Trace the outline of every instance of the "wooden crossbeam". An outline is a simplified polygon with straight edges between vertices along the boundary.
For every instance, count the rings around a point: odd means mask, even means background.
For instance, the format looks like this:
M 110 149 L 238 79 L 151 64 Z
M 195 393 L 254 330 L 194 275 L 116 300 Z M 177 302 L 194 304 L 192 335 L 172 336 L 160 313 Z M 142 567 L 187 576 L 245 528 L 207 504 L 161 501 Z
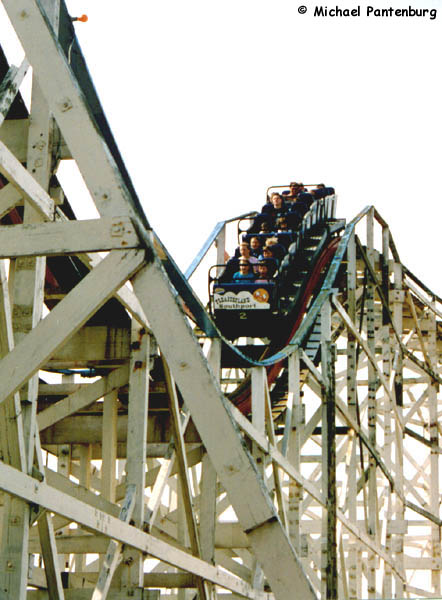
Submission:
M 305 598 L 315 598 L 315 593 L 283 528 L 264 482 L 258 472 L 251 456 L 246 452 L 238 431 L 234 424 L 230 409 L 185 318 L 174 297 L 164 271 L 157 260 L 153 260 L 133 280 L 134 290 L 145 312 L 162 352 L 167 356 L 169 366 L 220 479 L 227 491 L 240 521 L 248 535 L 257 558 L 262 565 L 274 593 L 282 599 L 291 597 L 290 589 L 294 584 Z M 223 432 L 223 447 L 219 446 L 213 432 L 213 424 Z M 268 552 L 269 543 L 275 549 L 271 557 Z M 199 393 L 202 385 L 205 390 L 204 396 Z M 168 319 L 164 321 L 164 314 L 168 314 Z
M 169 396 L 169 405 L 171 416 L 176 456 L 179 472 L 186 521 L 192 552 L 194 556 L 202 557 L 198 532 L 195 512 L 192 499 L 192 495 L 185 449 L 184 438 L 178 399 L 175 383 L 163 356 L 163 368 Z M 201 600 L 207 600 L 208 594 L 204 581 L 199 577 L 198 588 Z
M 0 84 L 0 126 L 2 125 L 9 110 L 19 90 L 21 84 L 29 68 L 29 61 L 25 58 L 19 67 L 11 66 Z
M 156 471 L 157 472 L 154 485 L 146 503 L 145 518 L 145 526 L 149 532 L 154 525 L 158 511 L 161 505 L 161 499 L 169 478 L 171 477 L 173 473 L 179 469 L 179 465 L 176 462 L 176 454 L 174 441 L 172 440 L 168 447 L 164 461 Z M 182 430 L 184 434 L 190 419 L 190 415 L 188 413 L 182 424 Z M 149 474 L 153 475 L 153 470 L 151 470 Z M 186 463 L 187 461 L 187 454 L 186 456 Z
M 101 511 L 54 488 L 0 462 L 0 489 L 12 495 L 41 506 L 52 512 L 63 516 L 95 532 L 106 535 L 122 543 L 149 554 L 165 562 L 209 580 L 216 584 L 251 600 L 270 600 L 268 594 L 252 589 L 246 582 L 226 573 L 200 559 L 190 555 L 159 539 L 123 522 L 119 519 Z
M 54 216 L 54 202 L 47 193 L 27 170 L 16 158 L 2 141 L 0 141 L 0 172 L 10 183 L 35 209 L 45 220 L 53 220 Z
M 48 105 L 77 164 L 99 212 L 103 216 L 127 215 L 138 221 L 139 216 L 119 171 L 103 137 L 101 136 L 65 55 L 52 28 L 48 26 L 47 18 L 40 3 L 33 0 L 4 0 L 3 4 L 22 44 L 27 57 L 40 84 Z
M 127 364 L 113 371 L 108 375 L 91 384 L 89 384 L 49 407 L 39 413 L 37 418 L 39 430 L 42 430 L 53 425 L 59 421 L 81 410 L 86 408 L 99 399 L 127 384 L 129 379 L 129 370 Z
M 14 258 L 22 256 L 50 256 L 76 254 L 86 252 L 108 251 L 114 249 L 127 249 L 139 247 L 139 239 L 131 222 L 128 217 L 115 217 L 81 221 L 66 221 L 26 224 L 0 227 L 0 257 Z
M 101 570 L 100 571 L 96 585 L 92 594 L 91 600 L 105 600 L 107 596 L 111 583 L 121 555 L 121 550 L 122 546 L 121 542 L 111 540 L 108 547 Z M 136 485 L 128 485 L 125 498 L 118 518 L 125 523 L 129 523 L 135 507 L 136 495 Z
M 23 194 L 15 187 L 12 184 L 8 183 L 0 190 L 0 218 L 2 218 L 11 211 L 14 207 L 23 202 Z
M 144 252 L 135 250 L 124 251 L 116 250 L 111 253 L 70 292 L 26 337 L 21 343 L 0 362 L 0 375 L 4 373 L 5 383 L 0 398 L 0 404 L 21 387 L 47 360 L 54 351 L 58 348 L 83 325 L 92 314 L 97 311 L 118 288 L 139 269 L 144 259 Z

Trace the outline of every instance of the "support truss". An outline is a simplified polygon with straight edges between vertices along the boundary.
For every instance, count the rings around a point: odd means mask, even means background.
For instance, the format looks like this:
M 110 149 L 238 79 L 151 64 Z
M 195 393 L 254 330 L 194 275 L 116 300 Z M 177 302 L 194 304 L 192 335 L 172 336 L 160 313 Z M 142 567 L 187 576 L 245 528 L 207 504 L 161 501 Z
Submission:
M 439 426 L 442 341 L 442 302 L 402 265 L 388 227 L 373 207 L 367 208 L 347 226 L 322 289 L 304 319 L 301 330 L 315 326 L 321 334 L 314 359 L 298 335 L 279 367 L 286 382 L 282 399 L 274 403 L 274 385 L 264 364 L 235 369 L 225 363 L 218 335 L 193 327 L 184 310 L 177 278 L 169 278 L 172 263 L 151 230 L 115 153 L 111 150 L 61 42 L 65 9 L 59 0 L 1 0 L 27 55 L 20 67 L 6 70 L 0 89 L 0 171 L 4 178 L 0 199 L 0 343 L 0 599 L 139 599 L 167 597 L 213 599 L 224 596 L 257 599 L 336 599 L 437 597 L 441 596 L 440 431 Z M 67 202 L 54 180 L 61 159 L 76 160 L 100 218 L 75 221 L 76 201 Z M 33 73 L 31 114 L 13 120 L 8 114 L 30 63 Z M 250 380 L 252 414 L 244 415 L 227 399 L 230 390 Z M 216 239 L 218 256 L 223 256 L 224 226 Z

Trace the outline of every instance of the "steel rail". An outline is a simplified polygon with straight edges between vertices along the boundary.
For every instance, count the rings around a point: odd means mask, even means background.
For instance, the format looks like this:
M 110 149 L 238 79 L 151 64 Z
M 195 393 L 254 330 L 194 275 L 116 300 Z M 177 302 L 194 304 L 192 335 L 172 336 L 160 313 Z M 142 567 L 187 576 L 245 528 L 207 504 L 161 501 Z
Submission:
M 184 275 L 188 280 L 192 276 L 195 271 L 204 258 L 221 231 L 227 223 L 233 222 L 245 218 L 256 215 L 256 211 L 250 211 L 252 212 L 245 213 L 237 217 L 221 221 L 217 223 L 205 242 L 194 258 L 189 266 L 185 271 Z

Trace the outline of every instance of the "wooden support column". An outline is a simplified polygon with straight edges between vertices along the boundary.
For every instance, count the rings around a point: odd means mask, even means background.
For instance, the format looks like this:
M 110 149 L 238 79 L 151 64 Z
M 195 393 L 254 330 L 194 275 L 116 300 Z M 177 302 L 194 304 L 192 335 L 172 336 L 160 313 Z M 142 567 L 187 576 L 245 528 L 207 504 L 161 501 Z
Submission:
M 2 545 L 0 557 L 0 583 L 2 592 L 6 594 L 5 598 L 16 598 L 19 600 L 25 600 L 26 596 L 26 588 L 27 578 L 22 575 L 27 572 L 28 566 L 28 561 L 27 548 L 29 536 L 29 528 L 27 524 L 29 521 L 29 510 L 26 510 L 27 503 L 18 499 L 5 495 L 2 538 Z
M 405 508 L 402 500 L 404 491 L 403 434 L 396 419 L 395 426 L 395 486 L 397 493 L 394 497 L 394 517 L 399 523 L 403 523 L 405 518 Z M 404 302 L 403 275 L 402 264 L 395 262 L 393 266 L 394 279 L 393 302 L 393 319 L 396 330 L 402 336 L 403 328 L 403 308 Z M 394 364 L 395 373 L 394 380 L 394 398 L 399 419 L 403 422 L 403 357 L 402 350 L 396 343 L 396 348 Z M 403 572 L 404 564 L 404 538 L 403 527 L 399 531 L 392 536 L 393 549 L 393 554 L 398 570 Z M 396 574 L 395 579 L 395 591 L 396 597 L 401 598 L 405 595 L 405 587 L 404 582 Z
M 347 371 L 346 376 L 348 409 L 355 422 L 357 422 L 357 369 L 356 338 L 348 328 L 347 333 Z M 351 522 L 357 523 L 357 447 L 356 434 L 351 431 L 347 458 L 347 497 L 348 515 Z M 356 251 L 355 236 L 353 231 L 347 247 L 347 295 L 348 313 L 352 322 L 356 323 L 356 285 L 357 281 L 356 262 Z M 350 547 L 348 553 L 348 582 L 349 600 L 357 600 L 358 596 L 357 582 L 360 578 L 357 568 L 358 563 L 357 558 L 359 544 L 356 536 L 350 536 Z
M 8 183 L 0 191 L 0 218 L 2 218 L 12 210 L 18 204 L 23 202 L 23 196 L 12 184 Z M 11 259 L 10 276 L 10 280 L 12 283 L 12 274 L 15 268 L 15 259 Z M 12 289 L 11 292 L 12 295 Z
M 28 564 L 29 506 L 26 502 L 17 499 L 11 500 L 8 506 L 2 549 L 6 556 L 10 555 L 12 560 L 6 562 L 6 571 L 3 571 L 3 561 L 0 561 L 0 589 L 7 590 L 11 597 L 21 600 L 26 594 L 27 568 Z M 43 302 L 43 292 L 46 264 L 43 256 L 36 259 L 20 259 L 15 266 L 12 315 L 15 344 L 41 320 Z M 31 121 L 28 136 L 27 166 L 34 178 L 44 189 L 48 189 L 52 158 L 52 150 L 50 138 L 51 126 L 51 116 L 36 79 L 34 76 L 32 94 Z M 9 426 L 17 429 L 17 440 L 22 438 L 24 443 L 22 461 L 25 472 L 30 473 L 34 461 L 35 437 L 39 435 L 36 426 L 36 413 L 38 390 L 38 375 L 34 375 L 20 392 L 20 407 L 21 419 L 14 422 Z M 47 570 L 49 594 L 52 600 L 63 596 L 60 584 L 51 517 L 44 513 L 39 526 L 44 558 Z M 45 0 L 43 4 L 55 32 L 58 32 L 59 0 Z M 31 205 L 25 202 L 24 213 L 24 221 L 29 223 L 41 219 Z M 23 77 L 27 68 L 26 60 L 17 73 L 17 85 Z M 9 398 L 7 412 L 13 410 L 13 400 Z
M 253 367 L 252 372 L 252 424 L 257 431 L 264 435 L 265 435 L 265 385 L 264 380 L 267 376 L 266 371 L 264 367 Z M 254 443 L 253 450 L 253 454 L 261 472 L 264 473 L 265 467 L 265 455 Z
M 200 527 L 201 553 L 203 559 L 214 564 L 215 550 L 216 507 L 216 487 L 217 479 L 216 472 L 207 453 L 205 453 L 202 458 L 201 489 Z
M 0 372 L 3 371 L 2 379 L 4 383 L 0 402 L 8 402 L 8 398 L 22 387 L 26 382 L 48 358 L 54 349 L 58 347 L 84 323 L 91 314 L 124 283 L 139 266 L 144 255 L 131 251 L 116 251 L 117 255 L 112 253 L 78 284 L 76 288 L 53 309 L 50 314 L 33 329 L 0 363 Z M 8 591 L 13 599 L 25 600 L 27 576 L 29 524 L 29 505 L 27 501 L 13 499 L 8 509 L 8 517 L 3 532 L 2 556 L 0 562 L 0 579 L 1 589 Z M 51 536 L 42 539 L 42 550 L 49 549 L 50 553 L 43 556 L 47 564 L 51 560 L 52 568 L 45 571 L 57 573 L 58 567 L 55 563 L 54 545 L 44 543 L 46 539 L 51 540 Z M 38 437 L 34 426 L 31 437 L 24 439 L 29 443 Z M 27 468 L 27 456 L 24 451 L 21 461 Z M 83 295 L 84 286 L 90 286 L 89 292 Z M 18 433 L 18 439 L 25 438 L 23 432 Z M 59 595 L 61 585 L 53 592 Z M 41 518 L 50 518 L 44 514 Z M 52 527 L 49 521 L 46 526 Z M 53 583 L 48 581 L 48 587 Z M 64 312 L 63 307 L 69 309 Z
M 25 58 L 19 68 L 11 66 L 0 84 L 0 126 L 2 125 L 7 114 L 18 92 L 23 79 L 26 74 L 29 67 L 29 63 L 26 58 Z
M 207 453 L 205 453 L 202 460 L 201 485 L 200 531 L 201 554 L 203 559 L 214 564 L 215 554 L 216 503 L 216 493 L 217 475 L 212 463 Z M 215 339 L 210 340 L 210 347 L 208 355 L 208 360 L 215 376 L 219 382 L 221 372 L 221 340 Z
M 45 259 L 41 257 L 37 259 L 21 259 L 17 261 L 14 281 L 15 287 L 13 294 L 14 302 L 12 312 L 15 343 L 19 342 L 40 320 L 43 302 L 43 290 L 45 267 Z M 13 500 L 9 506 L 6 523 L 14 527 L 15 535 L 8 537 L 8 541 L 4 549 L 6 555 L 14 556 L 21 554 L 21 558 L 15 563 L 15 567 L 9 569 L 9 585 L 5 585 L 11 596 L 20 600 L 25 597 L 25 584 L 28 560 L 27 544 L 30 518 L 28 504 L 20 500 Z M 38 376 L 34 376 L 20 392 L 20 398 L 23 429 L 25 471 L 30 472 L 34 458 L 34 437 L 38 380 Z M 39 98 L 34 91 L 32 113 L 38 123 L 43 116 L 40 111 L 40 107 L 36 108 Z M 25 219 L 33 219 L 32 210 L 25 204 Z M 32 160 L 32 147 L 28 151 L 28 160 Z M 16 542 L 12 542 L 12 537 L 16 537 Z
M 52 517 L 45 511 L 39 518 L 38 523 L 38 527 L 40 542 L 44 559 L 45 571 L 46 579 L 48 587 L 48 600 L 62 600 L 64 596 L 59 566 L 56 560 L 57 555 L 56 553 L 57 549 L 52 521 Z
M 265 436 L 265 387 L 267 375 L 265 367 L 254 367 L 251 372 L 252 414 L 252 424 L 257 431 Z M 261 565 L 255 558 L 252 570 L 252 585 L 257 589 L 263 590 L 264 576 Z M 266 458 L 264 453 L 253 441 L 252 446 L 252 452 L 259 470 L 265 480 L 265 464 Z
M 41 552 L 44 562 L 46 580 L 49 600 L 64 600 L 64 593 L 63 584 L 61 578 L 61 571 L 59 567 L 59 560 L 55 538 L 55 533 L 52 516 L 48 511 L 39 506 L 38 529 L 38 533 L 40 540 Z M 35 444 L 36 468 L 43 478 L 43 481 L 46 481 L 47 472 L 43 463 L 43 459 L 38 431 L 36 429 L 35 436 Z
M 0 588 L 13 598 L 22 598 L 25 593 L 27 577 L 28 538 L 29 528 L 21 520 L 24 514 L 29 519 L 29 505 L 7 495 L 4 508 L 5 522 L 1 532 L 0 571 Z M 0 406 L 0 424 L 7 429 L 0 434 L 0 450 L 4 462 L 22 471 L 27 471 L 25 446 L 19 393 L 15 393 Z M 49 600 L 62 600 L 63 592 L 57 560 L 57 555 L 51 517 L 44 511 L 39 518 L 38 527 L 42 551 L 45 563 Z M 12 323 L 4 262 L 0 260 L 0 357 L 13 349 Z M 37 447 L 37 458 L 39 462 L 39 470 L 43 473 L 38 436 L 36 437 Z M 25 574 L 20 581 L 20 572 Z
M 0 542 L 1 544 L 2 536 L 3 521 L 4 503 L 4 493 L 2 492 L 0 492 Z M 0 561 L 1 559 L 1 553 L 0 555 Z
M 376 463 L 372 455 L 369 455 L 368 470 L 368 499 L 367 514 L 368 518 L 367 527 L 368 534 L 376 541 L 377 531 L 377 496 Z M 368 430 L 370 442 L 374 448 L 376 444 L 376 432 L 377 410 L 376 399 L 377 383 L 376 370 L 370 362 L 368 368 Z M 368 276 L 366 288 L 366 318 L 367 346 L 374 357 L 375 354 L 375 306 L 374 302 L 375 286 L 373 280 Z M 367 258 L 372 268 L 374 268 L 374 209 L 372 208 L 367 216 Z M 376 557 L 374 553 L 369 553 L 367 568 L 368 598 L 376 598 Z
M 383 400 L 384 434 L 384 458 L 387 469 L 391 472 L 393 467 L 393 441 L 392 420 L 393 408 L 389 396 L 384 389 Z M 393 341 L 392 333 L 390 329 L 389 315 L 383 306 L 382 317 L 382 370 L 386 381 L 390 381 L 391 371 L 392 366 L 391 345 Z M 384 296 L 390 302 L 390 284 L 389 253 L 390 235 L 389 228 L 384 226 L 382 230 L 382 288 Z M 384 511 L 385 546 L 387 554 L 391 554 L 392 548 L 392 538 L 390 525 L 392 518 L 392 496 L 390 483 L 386 479 L 384 490 L 384 502 L 386 506 Z M 391 567 L 388 563 L 384 563 L 384 573 L 381 581 L 383 597 L 387 598 L 391 598 L 393 594 L 393 584 L 392 571 Z
M 114 391 L 103 398 L 102 447 L 101 485 L 101 493 L 103 497 L 112 502 L 115 502 L 116 476 L 117 444 L 117 427 L 118 405 L 118 391 Z
M 38 533 L 40 540 L 41 551 L 44 562 L 46 580 L 49 600 L 64 600 L 64 592 L 59 565 L 53 520 L 51 514 L 46 510 L 39 507 L 40 514 L 38 518 Z M 36 449 L 35 453 L 36 457 L 36 468 L 43 477 L 43 481 L 45 481 L 47 472 L 43 463 L 43 459 L 38 431 L 36 431 L 35 439 Z
M 252 424 L 255 430 L 265 437 L 266 433 L 270 444 L 274 447 L 277 446 L 272 415 L 272 411 L 267 379 L 267 373 L 265 367 L 255 367 L 252 371 Z M 272 458 L 274 489 L 272 492 L 276 497 L 278 504 L 278 510 L 281 521 L 287 530 L 287 519 L 285 503 L 282 491 L 282 485 L 277 461 Z M 266 455 L 259 446 L 253 441 L 253 451 L 258 468 L 262 473 L 264 479 L 266 479 Z
M 187 491 L 179 473 L 176 482 L 177 506 L 177 532 L 176 537 L 179 544 L 183 547 L 188 548 L 190 544 L 189 541 L 189 532 L 185 507 Z M 177 600 L 190 600 L 189 591 L 179 586 L 176 590 Z M 179 573 L 179 569 L 175 572 Z
M 109 545 L 101 567 L 96 585 L 92 594 L 91 600 L 104 600 L 107 598 L 112 579 L 120 559 L 122 544 L 112 539 Z M 125 498 L 119 516 L 120 520 L 126 524 L 130 521 L 135 505 L 136 487 L 128 484 Z
M 144 521 L 144 505 L 147 431 L 149 398 L 150 344 L 150 334 L 134 320 L 132 322 L 129 397 L 127 440 L 126 484 L 135 486 L 136 490 L 134 511 L 132 517 L 135 527 L 142 528 Z M 123 561 L 121 575 L 121 586 L 130 589 L 143 586 L 143 565 L 144 559 L 141 553 L 131 548 L 126 548 L 123 553 Z
M 322 492 L 325 507 L 323 511 L 321 549 L 321 567 L 322 599 L 327 600 L 337 600 L 338 596 L 337 563 L 337 550 L 336 533 L 337 521 L 336 490 L 336 449 L 335 434 L 336 430 L 335 401 L 334 346 L 331 341 L 331 307 L 329 299 L 324 302 L 321 312 L 321 353 L 322 377 L 325 385 L 323 390 L 322 403 Z
M 26 470 L 25 449 L 20 400 L 19 394 L 17 393 L 7 398 L 3 404 L 0 404 L 0 454 L 3 461 L 8 464 L 24 471 Z M 8 283 L 4 261 L 0 259 L 0 359 L 13 349 L 14 345 L 12 326 L 11 308 Z M 3 542 L 1 548 L 5 547 Z M 0 564 L 0 573 L 2 568 Z
M 163 357 L 163 365 L 165 374 L 165 378 L 169 396 L 169 406 L 171 415 L 173 435 L 175 444 L 179 475 L 178 500 L 182 504 L 178 508 L 182 511 L 179 515 L 179 534 L 183 543 L 188 537 L 193 555 L 201 558 L 201 549 L 197 526 L 196 516 L 193 501 L 190 481 L 181 418 L 181 414 L 179 406 L 175 383 L 165 359 Z M 209 593 L 203 579 L 199 578 L 197 582 L 200 600 L 207 600 Z M 184 524 L 188 526 L 184 530 Z
M 70 473 L 71 449 L 69 444 L 61 444 L 58 448 L 57 472 L 62 475 L 69 480 Z M 69 569 L 69 554 L 64 555 L 60 555 L 60 569 L 63 571 Z M 61 532 L 64 536 L 69 534 L 69 526 L 62 528 Z
M 13 453 L 19 458 L 18 462 L 12 466 L 25 470 L 23 430 L 21 424 L 21 414 L 18 394 L 14 397 L 18 401 L 12 404 L 12 413 L 5 412 L 7 404 L 11 404 L 9 401 L 0 406 L 0 453 L 3 461 L 12 465 L 13 457 Z M 14 344 L 12 326 L 11 307 L 10 302 L 9 289 L 5 265 L 5 261 L 0 260 L 0 358 L 3 358 L 7 353 L 13 349 Z M 7 423 L 16 420 L 20 423 L 20 427 L 6 427 Z M 9 439 L 11 432 L 13 432 L 13 440 Z
M 201 558 L 212 564 L 215 564 L 215 535 L 217 516 L 216 508 L 217 488 L 217 473 L 207 452 L 202 457 L 201 470 L 200 520 L 199 534 L 201 549 Z M 208 354 L 208 361 L 216 379 L 219 381 L 221 377 L 221 340 L 213 338 L 210 342 L 210 346 Z M 213 585 L 208 583 L 207 588 L 210 597 L 214 598 L 215 590 Z
M 164 461 L 159 468 L 156 468 L 157 474 L 151 493 L 145 507 L 145 517 L 144 519 L 146 531 L 151 531 L 154 525 L 157 514 L 161 504 L 161 499 L 169 479 L 172 475 L 175 465 L 176 456 L 175 445 L 172 439 L 164 457 Z M 190 419 L 190 415 L 186 415 L 186 418 L 182 425 L 183 436 Z M 148 470 L 149 474 L 153 474 L 154 470 Z
M 438 404 L 437 395 L 439 386 L 438 383 L 428 376 L 429 429 L 431 447 L 430 464 L 430 508 L 432 513 L 439 518 L 440 510 L 440 497 L 439 484 L 440 480 L 439 471 L 440 466 L 439 449 L 438 410 Z M 438 358 L 437 347 L 437 329 L 435 313 L 428 313 L 428 353 L 432 366 L 436 367 Z M 441 555 L 441 530 L 436 524 L 431 523 L 431 551 L 435 564 Z M 439 595 L 441 594 L 441 568 L 431 570 L 431 580 L 432 592 Z
M 53 308 L 49 314 L 33 329 L 22 342 L 0 361 L 0 377 L 4 377 L 4 384 L 0 392 L 0 404 L 16 391 L 45 363 L 52 353 L 71 337 L 114 293 L 122 285 L 139 269 L 144 258 L 144 252 L 135 250 L 123 251 L 115 250 L 109 253 L 98 266 L 79 282 L 75 288 Z
M 300 378 L 300 365 L 299 350 L 288 357 L 288 402 L 287 415 L 283 442 L 288 438 L 288 448 L 283 446 L 283 454 L 287 454 L 289 461 L 299 473 L 300 472 L 301 462 L 301 435 L 304 424 L 303 405 L 301 401 Z M 300 528 L 301 514 L 301 508 L 303 493 L 303 487 L 296 481 L 290 478 L 289 483 L 288 519 L 289 535 L 296 552 L 300 555 L 301 547 L 301 532 Z
M 78 446 L 80 456 L 79 467 L 79 485 L 89 489 L 91 481 L 91 466 L 92 448 L 91 444 L 86 444 Z M 86 558 L 84 553 L 75 554 L 74 561 L 75 572 L 80 572 L 84 571 L 86 566 Z

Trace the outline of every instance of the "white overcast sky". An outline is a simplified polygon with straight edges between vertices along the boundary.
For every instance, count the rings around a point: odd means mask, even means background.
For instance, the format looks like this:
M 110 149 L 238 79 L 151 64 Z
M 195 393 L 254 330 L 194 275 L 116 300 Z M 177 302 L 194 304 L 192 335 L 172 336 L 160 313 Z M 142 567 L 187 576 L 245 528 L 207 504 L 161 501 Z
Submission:
M 182 268 L 187 266 L 217 221 L 261 207 L 267 186 L 297 180 L 307 183 L 324 182 L 335 187 L 338 194 L 338 215 L 351 220 L 366 204 L 374 204 L 389 224 L 403 262 L 436 292 L 442 294 L 440 271 L 441 251 L 442 184 L 440 174 L 442 127 L 442 80 L 440 74 L 442 42 L 442 1 L 372 2 L 375 7 L 438 8 L 437 18 L 313 18 L 314 3 L 309 0 L 116 0 L 67 0 L 71 15 L 88 14 L 89 22 L 76 24 L 77 34 L 114 135 L 151 224 Z M 297 14 L 301 3 L 309 7 L 306 15 Z M 357 2 L 340 2 L 339 7 L 356 7 Z M 369 2 L 360 2 L 362 13 Z

